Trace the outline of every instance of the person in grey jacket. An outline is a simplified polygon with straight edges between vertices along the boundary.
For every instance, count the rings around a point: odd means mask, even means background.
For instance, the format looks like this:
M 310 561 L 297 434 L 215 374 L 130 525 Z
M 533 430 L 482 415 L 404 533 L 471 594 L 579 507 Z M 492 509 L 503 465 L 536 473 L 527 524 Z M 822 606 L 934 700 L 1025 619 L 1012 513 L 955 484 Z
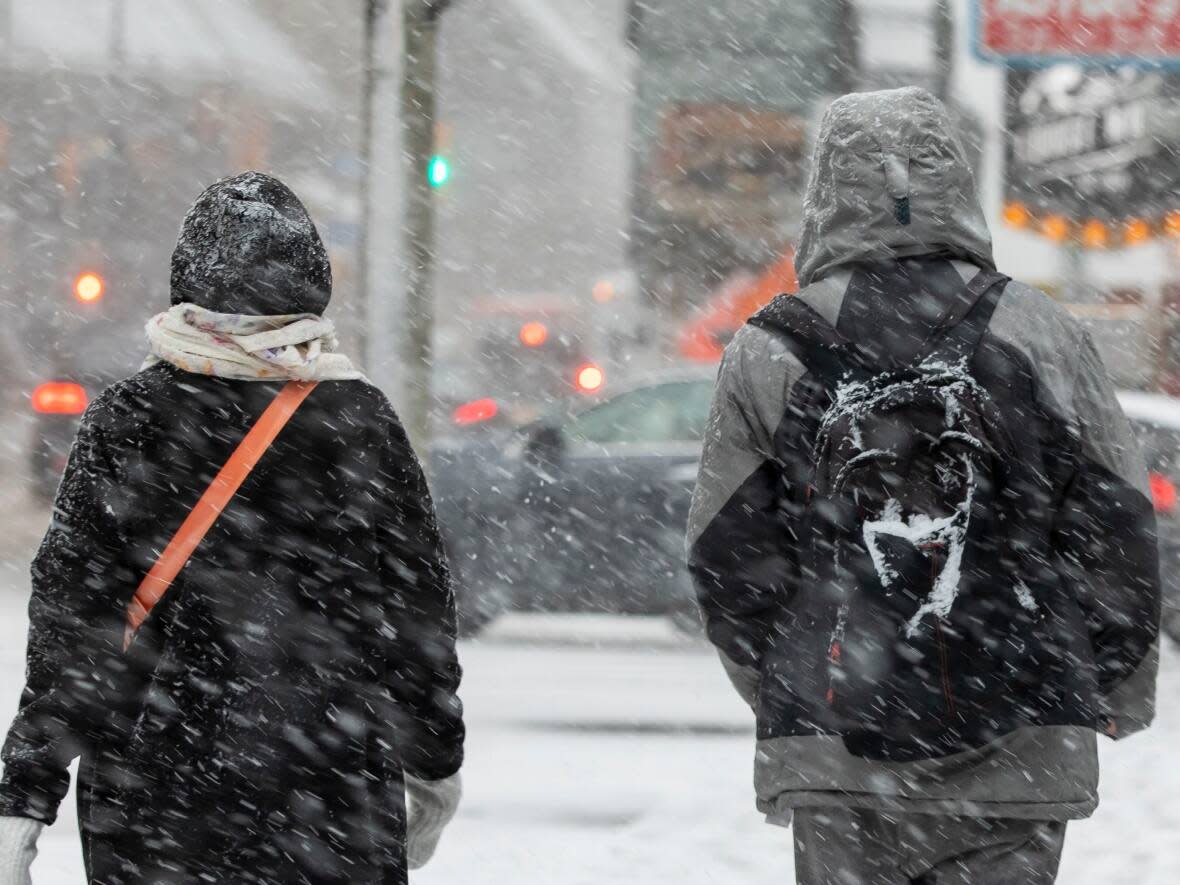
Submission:
M 758 806 L 772 824 L 793 825 L 799 883 L 1053 883 L 1068 821 L 1089 816 L 1098 803 L 1097 732 L 1121 739 L 1148 726 L 1153 718 L 1160 585 L 1152 509 L 1142 456 L 1091 339 L 1064 309 L 1033 287 L 996 275 L 989 234 L 966 158 L 942 105 L 924 89 L 846 95 L 832 103 L 822 122 L 806 196 L 796 266 L 801 288 L 792 306 L 783 295 L 735 336 L 722 361 L 690 517 L 688 556 L 707 630 L 733 683 L 757 715 L 756 789 Z M 817 465 L 814 447 L 826 408 L 852 394 L 818 376 L 806 347 L 777 327 L 776 316 L 805 312 L 839 341 L 832 353 L 856 352 L 861 365 L 900 365 L 917 356 L 966 292 L 993 291 L 976 349 L 964 364 L 1003 411 L 1017 452 L 1027 453 L 1032 501 L 1017 518 L 1035 526 L 1041 573 L 1031 592 L 1017 580 L 991 588 L 991 599 L 1027 628 L 1036 657 L 1031 678 L 972 685 L 945 665 L 932 710 L 946 697 L 946 732 L 962 741 L 893 743 L 879 710 L 859 709 L 841 719 L 830 713 L 849 671 L 846 629 L 830 596 L 847 590 L 822 583 L 812 570 L 816 517 L 808 475 Z M 930 699 L 894 697 L 899 671 L 926 665 L 898 657 L 876 675 L 878 708 L 920 707 Z M 954 704 L 956 690 L 985 690 L 999 714 L 969 740 L 967 714 Z M 954 595 L 938 615 L 929 599 L 911 623 L 945 631 L 964 602 Z M 896 537 L 917 541 L 919 520 L 895 512 L 885 517 Z M 895 574 L 877 559 L 879 589 L 885 595 Z M 931 586 L 948 573 L 945 559 L 931 566 Z

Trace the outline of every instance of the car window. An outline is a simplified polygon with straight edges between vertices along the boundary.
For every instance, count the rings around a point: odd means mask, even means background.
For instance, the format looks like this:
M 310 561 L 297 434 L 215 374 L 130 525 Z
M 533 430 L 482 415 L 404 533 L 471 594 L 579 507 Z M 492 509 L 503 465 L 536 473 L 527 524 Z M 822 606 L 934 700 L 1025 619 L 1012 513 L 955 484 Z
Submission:
M 1180 432 L 1153 424 L 1133 419 L 1132 424 L 1142 445 L 1146 463 L 1149 470 L 1173 478 L 1180 478 Z
M 703 435 L 711 400 L 712 384 L 706 381 L 694 382 L 674 382 L 650 386 L 621 394 L 572 418 L 565 426 L 566 436 L 573 441 L 603 444 L 628 444 L 682 442 L 699 442 Z

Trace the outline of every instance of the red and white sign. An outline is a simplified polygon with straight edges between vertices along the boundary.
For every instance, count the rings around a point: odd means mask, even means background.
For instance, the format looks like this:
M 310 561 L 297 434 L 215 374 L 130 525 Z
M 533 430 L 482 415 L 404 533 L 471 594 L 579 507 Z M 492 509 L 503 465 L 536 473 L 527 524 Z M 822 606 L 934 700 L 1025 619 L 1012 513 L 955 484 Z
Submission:
M 975 41 L 978 54 L 988 59 L 1032 62 L 1069 59 L 1129 62 L 1180 60 L 1180 0 L 976 0 Z

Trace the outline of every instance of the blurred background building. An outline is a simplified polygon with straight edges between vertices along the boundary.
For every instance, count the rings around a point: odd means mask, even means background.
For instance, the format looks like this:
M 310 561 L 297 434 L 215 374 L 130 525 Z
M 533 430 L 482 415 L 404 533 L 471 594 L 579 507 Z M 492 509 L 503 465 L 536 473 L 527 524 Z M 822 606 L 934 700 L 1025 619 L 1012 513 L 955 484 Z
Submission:
M 1013 214 L 1004 120 L 1014 112 L 1003 67 L 981 64 L 970 51 L 968 0 L 454 0 L 441 21 L 437 141 L 437 356 L 435 380 L 443 421 L 458 404 L 490 396 L 515 402 L 523 416 L 580 387 L 578 372 L 591 364 L 606 380 L 676 362 L 715 360 L 731 332 L 759 303 L 794 284 L 791 251 L 814 124 L 826 98 L 846 90 L 918 83 L 948 98 L 980 163 L 981 188 L 1004 269 L 1070 299 L 1084 279 L 1088 302 L 1160 302 L 1175 269 L 1175 242 L 1156 227 L 1130 240 L 1112 217 L 1105 240 L 1083 255 Z M 30 394 L 41 382 L 65 379 L 93 390 L 139 364 L 141 321 L 166 304 L 172 236 L 193 196 L 214 179 L 250 166 L 280 175 L 305 199 L 329 245 L 336 278 L 335 314 L 350 348 L 367 336 L 373 359 L 396 351 L 396 323 L 372 324 L 356 286 L 361 207 L 363 0 L 0 0 L 0 301 L 6 309 L 0 342 L 13 373 L 7 410 L 26 419 Z M 1159 315 L 1149 342 L 1143 316 L 1122 311 L 1111 350 L 1143 354 L 1169 335 Z M 1167 379 L 1156 363 L 1130 360 L 1119 380 L 1130 386 L 1151 386 Z M 378 377 L 397 399 L 397 368 Z M 1093 306 L 1088 312 L 1108 331 L 1112 314 Z M 1093 214 L 1077 205 L 1078 225 Z
M 88 384 L 108 381 L 135 368 L 143 352 L 138 333 L 146 317 L 167 304 L 169 255 L 186 207 L 205 185 L 233 170 L 262 167 L 286 177 L 308 202 L 329 244 L 344 302 L 348 301 L 355 235 L 355 158 L 348 134 L 351 110 L 338 83 L 309 61 L 274 18 L 247 4 L 194 4 L 181 1 L 98 0 L 83 4 L 66 0 L 1 0 L 0 11 L 0 239 L 5 269 L 0 286 L 11 365 L 25 385 L 62 372 Z

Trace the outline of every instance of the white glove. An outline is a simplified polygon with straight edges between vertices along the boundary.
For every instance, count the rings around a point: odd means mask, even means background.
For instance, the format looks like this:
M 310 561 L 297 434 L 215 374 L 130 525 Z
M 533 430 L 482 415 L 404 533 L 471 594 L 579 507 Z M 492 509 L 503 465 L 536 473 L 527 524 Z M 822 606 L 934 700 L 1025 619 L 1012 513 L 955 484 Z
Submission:
M 0 885 L 31 885 L 31 866 L 37 853 L 36 842 L 44 827 L 43 823 L 29 818 L 13 816 L 0 816 Z
M 433 856 L 443 830 L 456 813 L 462 793 L 461 776 L 457 773 L 447 778 L 433 781 L 421 780 L 407 774 L 405 780 L 407 799 L 407 858 L 410 870 L 416 870 L 424 866 Z M 0 885 L 9 885 L 1 880 Z

